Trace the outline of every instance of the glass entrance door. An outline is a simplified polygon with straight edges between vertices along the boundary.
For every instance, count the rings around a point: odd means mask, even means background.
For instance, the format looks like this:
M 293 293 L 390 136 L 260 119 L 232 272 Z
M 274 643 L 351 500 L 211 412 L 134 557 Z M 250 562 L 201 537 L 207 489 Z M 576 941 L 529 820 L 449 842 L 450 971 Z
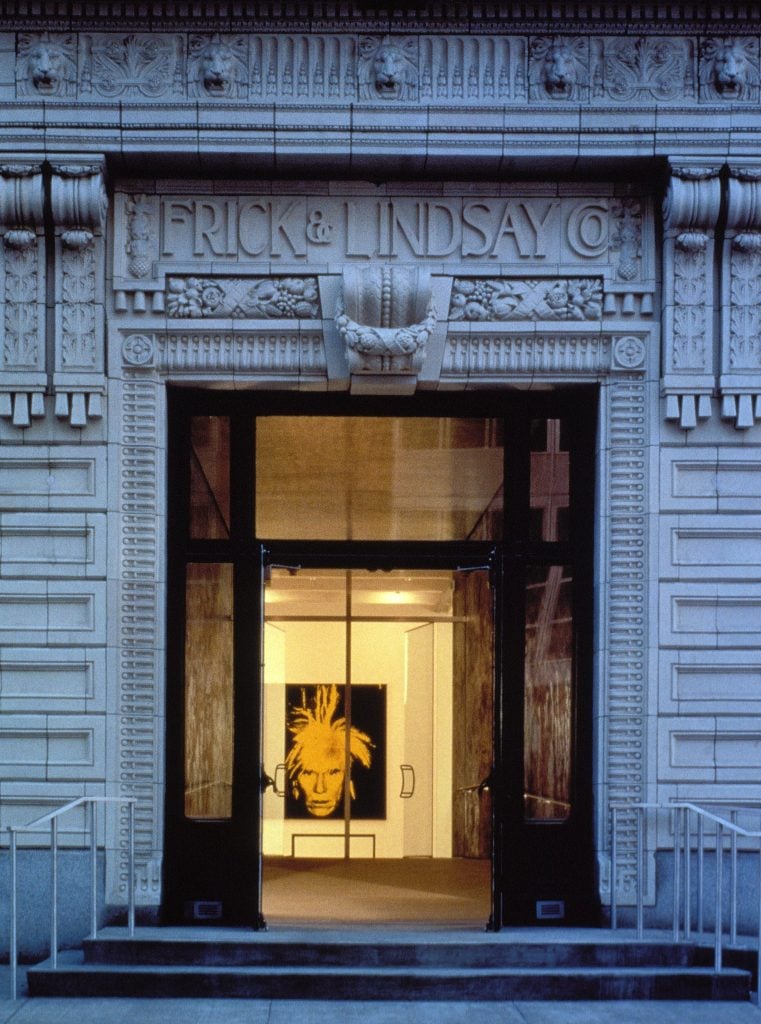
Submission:
M 342 873 L 330 883 L 339 895 L 358 886 L 345 873 L 373 869 L 368 885 L 397 887 L 403 867 L 411 880 L 395 903 L 375 904 L 372 888 L 349 909 L 317 895 L 299 914 L 350 919 L 359 907 L 373 919 L 419 915 L 437 892 L 439 921 L 473 888 L 481 924 L 594 921 L 597 903 L 592 835 L 594 450 L 595 400 L 591 391 L 562 394 L 434 394 L 380 401 L 328 395 L 178 393 L 171 397 L 167 710 L 167 766 L 163 912 L 167 920 L 218 919 L 260 924 L 261 902 L 270 921 L 293 912 L 277 903 L 277 872 L 281 893 L 293 888 L 293 869 L 309 863 L 320 873 L 340 864 Z
M 262 837 L 263 866 L 262 913 L 270 924 L 355 921 L 471 924 L 483 927 L 492 914 L 492 807 L 489 781 L 493 773 L 494 702 L 493 605 L 488 569 L 464 571 L 442 567 L 386 570 L 272 567 L 266 574 L 264 605 L 263 765 L 271 783 L 264 797 Z

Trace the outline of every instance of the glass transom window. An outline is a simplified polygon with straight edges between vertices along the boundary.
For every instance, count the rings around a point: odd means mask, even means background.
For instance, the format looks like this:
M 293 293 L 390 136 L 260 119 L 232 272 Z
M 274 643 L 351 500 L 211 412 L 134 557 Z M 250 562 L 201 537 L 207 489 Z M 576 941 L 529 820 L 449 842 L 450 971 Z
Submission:
M 350 540 L 500 540 L 503 503 L 503 442 L 501 420 L 489 418 L 293 416 L 265 416 L 256 419 L 256 535 L 268 539 Z

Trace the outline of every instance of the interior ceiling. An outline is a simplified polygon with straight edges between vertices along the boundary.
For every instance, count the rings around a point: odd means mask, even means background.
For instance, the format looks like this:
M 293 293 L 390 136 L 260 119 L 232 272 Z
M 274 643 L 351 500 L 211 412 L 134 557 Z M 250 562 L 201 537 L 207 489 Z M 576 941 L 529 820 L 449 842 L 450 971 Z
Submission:
M 452 605 L 453 573 L 445 570 L 410 571 L 406 570 L 379 571 L 311 570 L 307 569 L 296 571 L 274 569 L 265 590 L 266 616 L 270 620 L 293 616 L 345 616 L 347 612 L 347 576 L 350 581 L 351 616 L 368 616 L 381 618 L 418 617 L 435 617 L 451 615 Z

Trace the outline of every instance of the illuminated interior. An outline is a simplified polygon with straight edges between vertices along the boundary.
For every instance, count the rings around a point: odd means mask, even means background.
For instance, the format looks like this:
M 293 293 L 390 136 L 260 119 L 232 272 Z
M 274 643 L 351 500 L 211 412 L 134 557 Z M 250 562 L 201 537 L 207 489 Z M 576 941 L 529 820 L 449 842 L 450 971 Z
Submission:
M 491 855 L 491 794 L 482 783 L 492 771 L 494 677 L 492 603 L 486 571 L 299 569 L 272 568 L 265 584 L 263 766 L 273 783 L 263 798 L 264 913 L 278 919 L 274 864 L 367 861 L 489 864 Z M 502 539 L 504 438 L 501 419 L 268 416 L 256 420 L 255 519 L 257 536 L 277 540 L 465 541 Z M 573 693 L 573 581 L 570 566 L 540 564 L 526 568 L 523 714 L 524 819 L 563 821 L 571 812 Z M 186 609 L 185 813 L 188 818 L 225 820 L 231 815 L 234 735 L 232 707 L 233 635 L 231 567 L 211 562 L 187 565 Z M 217 540 L 231 536 L 231 482 L 230 425 L 226 417 L 194 417 L 191 430 L 190 533 L 195 538 Z M 533 540 L 556 542 L 569 537 L 569 459 L 562 420 L 542 419 L 531 422 L 529 533 Z M 488 869 L 476 887 L 476 905 L 488 906 Z

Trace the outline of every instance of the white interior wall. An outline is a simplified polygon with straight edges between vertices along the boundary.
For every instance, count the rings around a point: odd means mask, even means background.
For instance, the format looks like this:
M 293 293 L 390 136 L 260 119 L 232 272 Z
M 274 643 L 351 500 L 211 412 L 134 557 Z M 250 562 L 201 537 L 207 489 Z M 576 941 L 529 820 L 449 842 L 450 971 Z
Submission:
M 429 664 L 408 669 L 408 638 L 410 623 L 352 623 L 352 686 L 385 685 L 387 689 L 387 815 L 385 820 L 356 820 L 352 831 L 360 836 L 374 835 L 375 857 L 394 858 L 406 856 L 404 836 L 405 812 L 415 815 L 417 823 L 427 834 L 426 849 L 436 856 L 451 856 L 452 627 L 436 624 L 432 636 Z M 269 622 L 265 630 L 265 703 L 264 744 L 265 770 L 272 776 L 285 759 L 285 685 L 342 684 L 345 680 L 345 625 L 341 622 L 284 622 L 275 626 Z M 263 852 L 267 855 L 291 856 L 293 835 L 342 835 L 342 823 L 334 819 L 285 821 L 284 800 L 268 788 L 264 801 Z M 425 808 L 417 800 L 401 800 L 401 764 L 407 760 L 419 730 L 419 714 L 427 714 L 432 734 L 428 773 L 431 783 Z M 429 694 L 426 710 L 415 699 L 407 705 L 404 698 L 420 684 L 420 673 L 428 674 L 423 684 Z M 331 848 L 318 841 L 307 847 L 302 839 L 299 852 L 309 851 L 309 856 L 335 855 L 335 843 Z M 370 856 L 371 842 L 363 839 L 351 847 L 358 856 Z M 285 782 L 282 769 L 277 775 L 281 787 Z

